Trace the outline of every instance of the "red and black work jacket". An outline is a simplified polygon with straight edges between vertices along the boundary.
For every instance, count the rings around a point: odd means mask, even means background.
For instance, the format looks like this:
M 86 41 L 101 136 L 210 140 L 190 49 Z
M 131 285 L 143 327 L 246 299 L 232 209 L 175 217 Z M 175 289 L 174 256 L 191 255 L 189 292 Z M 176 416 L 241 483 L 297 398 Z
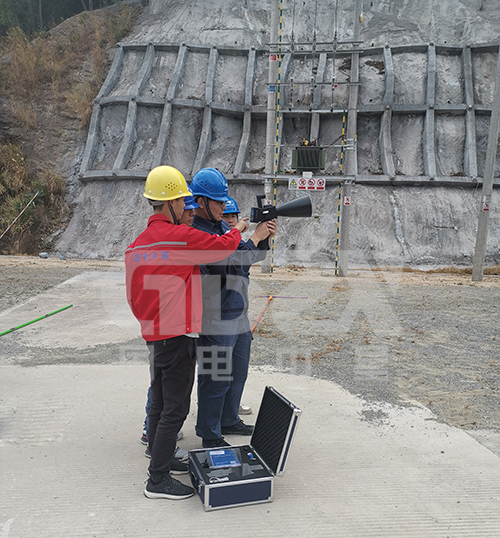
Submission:
M 235 228 L 221 236 L 211 235 L 183 224 L 174 226 L 163 214 L 154 214 L 149 218 L 147 227 L 126 250 L 125 255 L 127 300 L 134 315 L 140 323 L 142 336 L 147 341 L 163 340 L 185 334 L 201 332 L 202 315 L 202 291 L 199 265 L 221 261 L 236 250 L 241 240 L 241 233 Z

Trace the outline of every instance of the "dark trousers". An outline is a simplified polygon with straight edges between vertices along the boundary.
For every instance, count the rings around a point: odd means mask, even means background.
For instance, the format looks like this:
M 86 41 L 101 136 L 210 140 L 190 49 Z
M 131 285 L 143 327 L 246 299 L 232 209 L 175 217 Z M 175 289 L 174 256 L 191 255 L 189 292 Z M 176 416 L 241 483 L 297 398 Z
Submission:
M 163 477 L 169 473 L 171 462 L 175 452 L 177 434 L 180 430 L 189 412 L 191 391 L 193 386 L 196 362 L 195 339 L 183 335 L 171 339 L 149 342 L 151 379 L 151 404 L 149 412 L 149 426 L 148 439 L 151 456 L 149 471 L 151 479 L 155 482 L 161 481 Z
M 237 424 L 240 419 L 238 411 L 248 372 L 252 337 L 252 333 L 248 329 L 248 320 L 222 322 L 229 334 L 217 334 L 217 324 L 221 322 L 212 322 L 211 327 L 212 335 L 202 334 L 197 341 L 199 366 L 198 377 L 198 409 L 196 429 L 197 435 L 206 440 L 213 440 L 221 438 L 221 427 L 228 427 Z M 230 350 L 228 376 L 224 378 L 218 376 L 214 361 L 212 365 L 213 369 L 210 373 L 203 367 L 204 359 L 201 358 L 203 349 L 214 350 L 218 348 Z

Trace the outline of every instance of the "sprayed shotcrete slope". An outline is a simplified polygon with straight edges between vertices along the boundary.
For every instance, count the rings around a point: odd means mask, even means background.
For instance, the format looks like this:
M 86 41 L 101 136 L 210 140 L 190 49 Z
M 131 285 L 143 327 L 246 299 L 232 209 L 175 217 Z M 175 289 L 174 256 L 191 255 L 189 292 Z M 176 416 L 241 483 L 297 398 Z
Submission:
M 433 2 L 364 2 L 363 22 L 360 27 L 357 131 L 349 256 L 350 264 L 431 265 L 470 264 L 473 254 L 498 50 L 500 9 L 491 2 L 455 1 Z M 143 228 L 150 210 L 141 196 L 144 177 L 152 166 L 167 163 L 178 167 L 188 178 L 202 166 L 218 167 L 230 180 L 230 191 L 246 215 L 262 188 L 265 170 L 270 8 L 268 1 L 233 2 L 219 0 L 206 4 L 153 0 L 132 35 L 117 48 L 113 65 L 97 99 L 86 147 L 81 149 L 72 180 L 76 197 L 75 214 L 57 249 L 82 257 L 121 257 L 127 244 Z M 340 6 L 333 0 L 315 3 L 283 2 L 279 146 L 277 203 L 295 198 L 297 193 L 288 189 L 292 151 L 303 139 L 315 139 L 326 148 L 326 192 L 312 192 L 314 219 L 282 219 L 276 240 L 275 263 L 333 265 L 336 254 L 338 187 L 342 155 L 338 140 L 345 120 L 351 78 L 355 0 L 344 2 Z M 486 261 L 499 262 L 500 217 L 491 212 Z M 494 191 L 492 208 L 498 203 L 498 191 Z M 339 43 L 334 47 L 335 30 Z

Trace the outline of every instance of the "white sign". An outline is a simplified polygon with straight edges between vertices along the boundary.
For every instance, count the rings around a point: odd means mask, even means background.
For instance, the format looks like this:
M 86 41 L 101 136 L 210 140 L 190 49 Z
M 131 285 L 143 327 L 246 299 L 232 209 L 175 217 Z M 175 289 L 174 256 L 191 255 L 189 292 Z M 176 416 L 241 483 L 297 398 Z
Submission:
M 312 176 L 312 172 L 303 172 L 303 176 L 297 180 L 294 178 L 288 178 L 288 186 L 290 190 L 297 190 L 320 191 L 325 191 L 326 187 L 326 182 L 324 178 L 315 178 Z
M 344 196 L 344 205 L 349 206 L 351 204 L 350 197 L 351 196 Z

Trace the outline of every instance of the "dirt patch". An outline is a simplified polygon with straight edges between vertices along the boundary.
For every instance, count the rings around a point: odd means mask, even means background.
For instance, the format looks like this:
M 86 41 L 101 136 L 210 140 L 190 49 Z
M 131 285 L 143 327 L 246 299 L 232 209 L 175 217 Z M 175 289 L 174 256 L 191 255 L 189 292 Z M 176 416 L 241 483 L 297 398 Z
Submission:
M 49 258 L 45 259 L 26 256 L 0 256 L 0 297 L 0 311 L 24 302 L 41 293 L 85 271 L 95 271 L 118 270 L 123 266 L 123 262 L 109 261 L 63 260 L 56 258 Z
M 339 278 L 330 270 L 276 267 L 273 274 L 262 274 L 259 267 L 253 267 L 251 274 L 249 318 L 252 326 L 264 309 L 269 295 L 273 296 L 255 329 L 251 361 L 253 366 L 270 365 L 287 372 L 308 375 L 333 381 L 368 401 L 364 420 L 383 421 L 383 413 L 376 402 L 386 402 L 405 405 L 419 403 L 432 410 L 439 420 L 467 430 L 500 429 L 500 363 L 498 359 L 500 338 L 500 278 L 486 275 L 481 283 L 473 283 L 468 275 L 413 273 L 390 271 L 351 270 L 348 278 Z M 32 257 L 0 257 L 0 311 L 20 303 L 84 271 L 124 271 L 123 261 L 41 259 Z M 99 360 L 99 353 L 91 354 L 94 362 Z
M 335 381 L 351 392 L 373 402 L 382 401 L 401 404 L 418 402 L 432 410 L 440 420 L 465 429 L 500 428 L 500 364 L 498 360 L 500 337 L 500 279 L 485 276 L 481 283 L 472 283 L 470 275 L 411 273 L 392 271 L 351 271 L 348 278 L 336 278 L 333 271 L 279 269 L 273 276 L 263 275 L 255 271 L 251 278 L 262 287 L 258 295 L 275 294 L 254 333 L 252 360 L 254 365 L 270 363 L 289 372 L 302 373 Z M 251 319 L 256 319 L 265 305 L 265 297 L 253 297 L 250 312 Z M 372 409 L 370 416 L 378 415 Z

